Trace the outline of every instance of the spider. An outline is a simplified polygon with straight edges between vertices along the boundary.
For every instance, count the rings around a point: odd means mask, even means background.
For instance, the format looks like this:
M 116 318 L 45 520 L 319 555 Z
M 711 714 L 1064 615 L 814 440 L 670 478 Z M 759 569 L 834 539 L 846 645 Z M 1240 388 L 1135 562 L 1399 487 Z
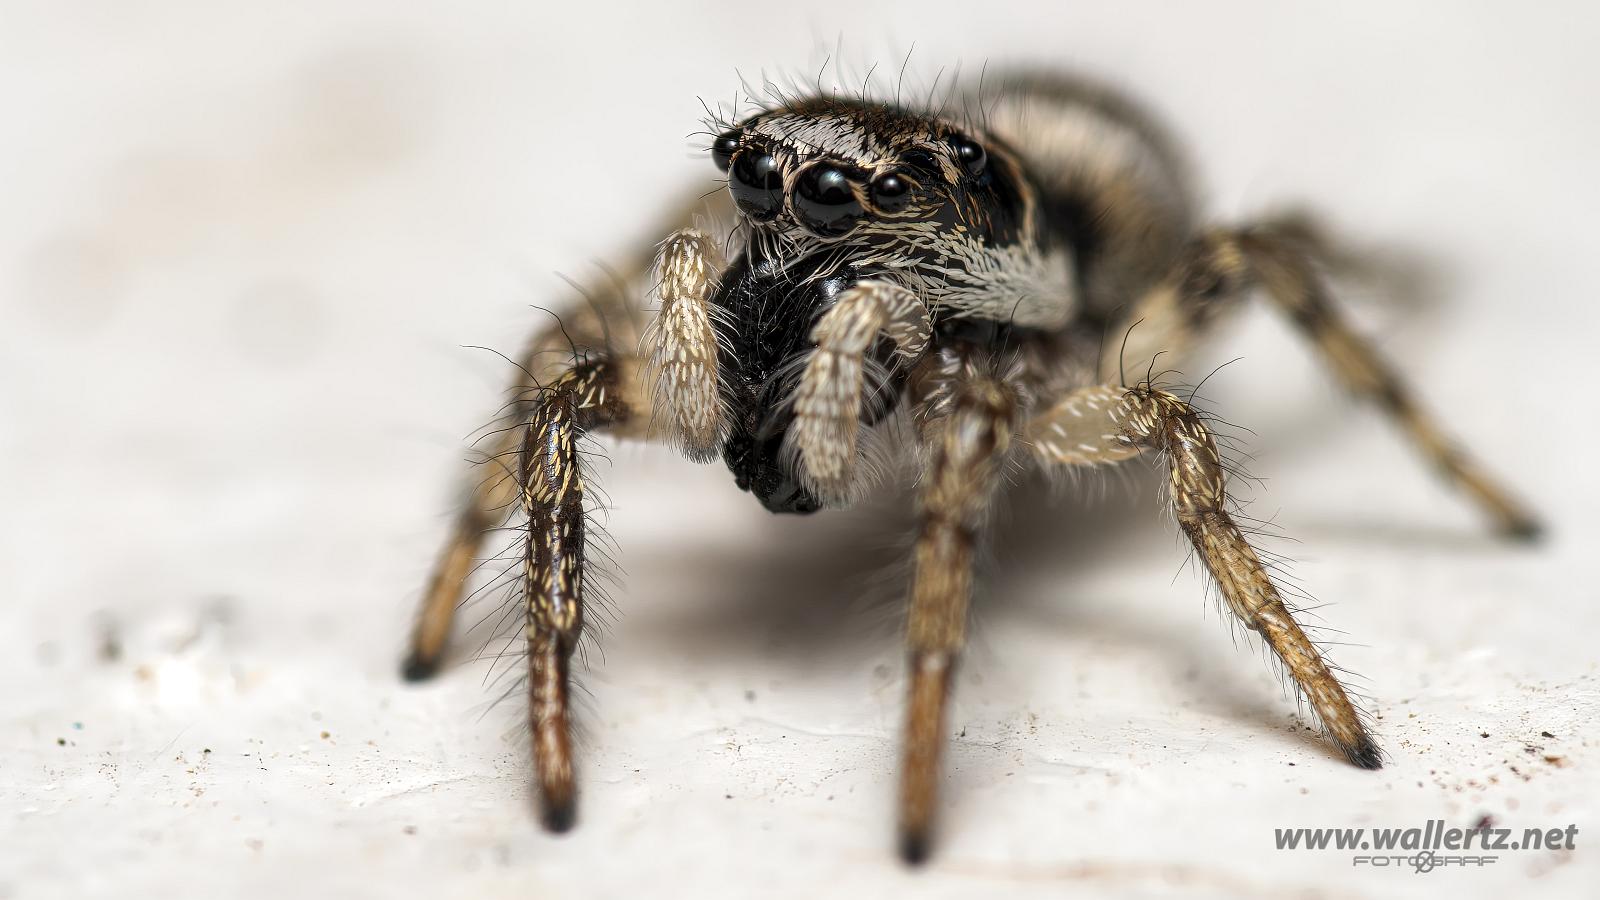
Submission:
M 680 217 L 670 236 L 588 294 L 588 306 L 532 337 L 512 392 L 511 420 L 490 455 L 504 466 L 477 480 L 428 584 L 402 673 L 412 681 L 435 674 L 482 537 L 517 509 L 533 756 L 542 821 L 556 832 L 574 823 L 576 791 L 570 728 L 569 668 L 585 619 L 587 517 L 580 440 L 590 434 L 669 441 L 696 462 L 724 461 L 740 487 L 773 513 L 806 514 L 859 502 L 901 473 L 915 482 L 917 520 L 906 630 L 909 682 L 898 799 L 898 848 L 905 861 L 922 862 L 931 850 L 947 703 L 965 636 L 975 563 L 1010 466 L 1020 462 L 1055 471 L 1114 465 L 1144 454 L 1167 472 L 1165 502 L 1232 615 L 1267 643 L 1337 749 L 1356 767 L 1379 769 L 1384 758 L 1363 713 L 1302 627 L 1235 514 L 1211 419 L 1149 377 L 1130 385 L 1121 372 L 1153 373 L 1159 354 L 1179 358 L 1257 289 L 1303 333 L 1346 388 L 1378 404 L 1447 480 L 1470 495 L 1508 536 L 1533 537 L 1536 520 L 1450 443 L 1372 346 L 1345 323 L 1318 274 L 1318 242 L 1282 225 L 1202 225 L 1179 156 L 1158 125 L 1124 97 L 1077 77 L 1017 71 L 938 109 L 820 92 L 777 96 L 737 122 L 713 120 L 709 153 L 728 187 Z

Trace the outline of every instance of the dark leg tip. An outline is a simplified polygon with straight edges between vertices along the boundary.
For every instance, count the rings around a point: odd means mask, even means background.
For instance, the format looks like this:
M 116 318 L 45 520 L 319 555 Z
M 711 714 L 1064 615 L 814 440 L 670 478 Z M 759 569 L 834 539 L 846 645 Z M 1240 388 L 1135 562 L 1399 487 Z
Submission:
M 931 850 L 931 843 L 926 832 L 919 830 L 902 830 L 899 836 L 899 855 L 905 863 L 911 866 L 920 866 L 928 860 Z
M 563 801 L 543 804 L 541 811 L 541 820 L 545 829 L 556 834 L 565 833 L 573 827 L 576 821 L 576 803 L 570 798 Z
M 402 677 L 409 682 L 418 682 L 427 680 L 436 675 L 440 667 L 440 660 L 436 658 L 425 658 L 412 653 L 403 661 L 401 669 Z
M 1355 747 L 1346 751 L 1351 763 L 1360 768 L 1370 770 L 1377 770 L 1382 768 L 1384 760 L 1382 752 L 1373 740 L 1367 739 Z
M 1514 520 L 1501 528 L 1502 535 L 1509 539 L 1524 543 L 1535 543 L 1543 539 L 1546 530 L 1541 522 L 1531 518 Z

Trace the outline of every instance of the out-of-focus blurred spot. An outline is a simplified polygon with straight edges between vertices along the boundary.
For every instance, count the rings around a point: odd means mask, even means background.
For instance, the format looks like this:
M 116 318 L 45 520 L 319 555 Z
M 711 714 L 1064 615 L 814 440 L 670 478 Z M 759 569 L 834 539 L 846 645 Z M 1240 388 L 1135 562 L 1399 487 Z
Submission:
M 127 270 L 120 253 L 106 240 L 89 233 L 65 232 L 44 239 L 26 250 L 15 271 L 17 280 L 15 296 L 26 317 L 40 326 L 40 330 L 63 336 L 84 336 L 98 329 L 108 320 L 127 283 Z
M 321 344 L 320 333 L 322 329 L 321 299 L 317 292 L 304 283 L 289 279 L 281 279 L 256 284 L 246 288 L 234 302 L 230 311 L 228 328 L 232 343 L 240 350 L 243 358 L 268 367 L 285 368 L 301 365 L 314 356 Z
M 114 164 L 105 179 L 101 197 L 111 226 L 122 243 L 141 256 L 177 254 L 187 252 L 217 224 L 226 201 L 222 194 L 221 175 L 213 162 L 179 153 L 147 150 L 130 154 Z
M 303 168 L 328 170 L 325 174 L 338 176 L 353 168 L 367 168 L 392 164 L 413 152 L 422 143 L 432 109 L 429 68 L 422 53 L 400 46 L 348 47 L 311 59 L 291 82 L 293 119 L 284 152 Z

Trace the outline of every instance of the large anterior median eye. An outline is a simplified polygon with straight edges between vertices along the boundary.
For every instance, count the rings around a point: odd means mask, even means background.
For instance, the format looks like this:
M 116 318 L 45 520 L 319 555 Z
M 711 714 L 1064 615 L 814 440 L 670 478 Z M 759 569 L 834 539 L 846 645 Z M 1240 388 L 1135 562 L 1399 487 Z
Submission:
M 863 208 L 855 196 L 845 172 L 829 163 L 816 163 L 803 170 L 796 180 L 796 187 L 792 205 L 795 215 L 804 226 L 820 236 L 837 236 L 847 233 L 864 214 Z
M 776 159 L 760 147 L 748 147 L 732 157 L 729 184 L 730 192 L 740 210 L 754 219 L 769 220 L 777 215 L 782 207 L 782 179 Z
M 733 157 L 733 166 L 728 173 L 728 189 L 744 214 L 753 219 L 771 219 L 784 207 L 784 179 L 778 168 L 778 160 L 759 147 L 747 147 Z

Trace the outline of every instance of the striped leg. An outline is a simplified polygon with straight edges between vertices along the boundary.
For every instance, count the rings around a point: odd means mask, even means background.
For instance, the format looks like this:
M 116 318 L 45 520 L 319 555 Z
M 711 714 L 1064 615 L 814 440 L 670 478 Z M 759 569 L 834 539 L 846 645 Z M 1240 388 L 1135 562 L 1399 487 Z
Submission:
M 888 337 L 902 359 L 915 359 L 930 341 L 932 327 L 927 308 L 912 291 L 887 281 L 863 281 L 843 291 L 814 327 L 811 337 L 817 346 L 808 359 L 794 396 L 795 421 L 788 432 L 786 449 L 797 456 L 796 472 L 810 492 L 826 501 L 841 502 L 848 500 L 853 486 L 867 353 L 881 337 Z
M 549 829 L 560 832 L 571 826 L 576 813 L 568 696 L 570 659 L 581 634 L 584 611 L 586 518 L 584 506 L 585 488 L 578 443 L 585 434 L 598 428 L 624 423 L 637 414 L 625 397 L 624 367 L 604 359 L 578 364 L 547 386 L 523 430 L 519 470 L 520 502 L 526 515 L 522 583 L 527 616 L 530 712 L 536 772 L 543 820 Z
M 1356 334 L 1342 317 L 1308 260 L 1291 244 L 1267 230 L 1241 233 L 1239 245 L 1269 296 L 1311 340 L 1334 373 L 1349 390 L 1382 408 L 1443 477 L 1474 500 L 1506 535 L 1523 539 L 1535 539 L 1542 529 L 1538 521 L 1471 457 L 1459 450 L 1430 415 L 1421 409 L 1404 383 L 1368 341 Z
M 619 273 L 590 285 L 579 303 L 535 334 L 518 361 L 518 378 L 511 391 L 510 420 L 527 423 L 537 399 L 579 356 L 597 355 L 618 361 L 626 373 L 621 387 L 632 396 L 640 376 L 632 355 L 644 336 L 655 385 L 654 394 L 634 396 L 631 405 L 642 408 L 658 400 L 665 418 L 658 425 L 697 459 L 713 453 L 722 427 L 715 372 L 715 344 L 707 306 L 721 259 L 710 239 L 691 229 L 681 229 L 655 252 L 641 253 Z M 517 501 L 518 482 L 510 462 L 520 451 L 521 431 L 516 427 L 501 430 L 437 561 L 422 601 L 401 673 L 410 681 L 434 676 L 441 664 L 467 577 L 474 567 L 485 534 L 503 521 Z M 652 262 L 656 271 L 661 310 L 643 335 Z M 653 416 L 642 413 L 630 420 L 625 437 L 644 438 Z
M 1366 769 L 1381 767 L 1382 755 L 1366 726 L 1363 717 L 1314 644 L 1300 627 L 1260 558 L 1228 510 L 1224 468 L 1212 435 L 1201 417 L 1181 399 L 1145 385 L 1130 389 L 1111 384 L 1076 390 L 1030 421 L 1024 434 L 1036 453 L 1049 465 L 1094 465 L 1123 461 L 1146 449 L 1160 454 L 1169 470 L 1169 502 L 1183 531 L 1218 586 L 1230 610 L 1247 628 L 1260 633 L 1309 701 L 1330 737 L 1352 763 Z
M 485 534 L 503 520 L 516 500 L 516 480 L 498 461 L 515 447 L 506 440 L 485 465 L 492 471 L 476 484 L 466 507 L 458 516 L 429 580 L 410 638 L 407 653 L 402 665 L 402 676 L 409 681 L 424 681 L 436 674 L 442 662 L 467 578 L 472 571 Z
M 947 418 L 934 431 L 932 462 L 921 490 L 919 532 L 914 553 L 914 578 L 907 630 L 910 678 L 909 704 L 905 729 L 899 816 L 900 853 L 910 863 L 922 862 L 928 854 L 934 824 L 946 706 L 959 653 L 964 643 L 976 544 L 999 480 L 1000 464 L 1010 444 L 1019 415 L 1016 394 L 1001 382 L 977 379 L 956 388 Z
M 701 463 L 715 458 L 728 427 L 719 388 L 718 347 L 714 318 L 717 314 L 711 302 L 719 277 L 726 265 L 720 250 L 706 232 L 685 228 L 673 234 L 662 245 L 656 262 L 659 308 L 645 334 L 656 407 L 670 419 L 664 423 L 684 454 Z
M 1531 539 L 1541 531 L 1535 516 L 1459 448 L 1419 405 L 1393 368 L 1382 359 L 1370 342 L 1356 334 L 1338 311 L 1309 257 L 1305 245 L 1284 231 L 1264 227 L 1247 229 L 1218 229 L 1196 239 L 1170 276 L 1144 295 L 1127 319 L 1140 324 L 1127 334 L 1127 348 L 1110 347 L 1102 375 L 1107 381 L 1118 377 L 1119 367 L 1142 373 L 1159 350 L 1182 355 L 1218 314 L 1238 306 L 1251 287 L 1262 286 L 1268 298 L 1309 338 L 1333 373 L 1348 390 L 1382 408 L 1448 482 L 1467 493 L 1505 535 Z

